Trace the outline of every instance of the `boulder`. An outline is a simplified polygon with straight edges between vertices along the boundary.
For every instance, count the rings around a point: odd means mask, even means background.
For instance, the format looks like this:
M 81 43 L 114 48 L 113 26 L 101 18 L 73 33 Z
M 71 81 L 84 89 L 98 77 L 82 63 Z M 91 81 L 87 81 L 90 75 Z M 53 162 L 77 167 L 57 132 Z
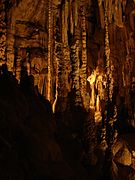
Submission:
M 116 154 L 114 158 L 115 160 L 115 162 L 117 162 L 121 164 L 126 166 L 130 166 L 132 163 L 132 156 L 130 152 L 127 147 L 124 147 L 120 149 Z

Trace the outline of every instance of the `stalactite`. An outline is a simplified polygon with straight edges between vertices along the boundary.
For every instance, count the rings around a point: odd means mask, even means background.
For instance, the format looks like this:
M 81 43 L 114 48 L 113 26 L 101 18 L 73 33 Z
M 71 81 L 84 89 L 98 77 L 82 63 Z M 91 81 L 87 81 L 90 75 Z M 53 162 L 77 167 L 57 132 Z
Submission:
M 110 84 L 112 80 L 112 73 L 110 67 L 110 49 L 109 40 L 108 25 L 108 20 L 107 9 L 107 5 L 105 4 L 104 20 L 105 22 L 104 21 L 105 27 L 105 50 L 106 66 L 106 74 L 107 78 L 106 81 L 107 79 L 106 86 L 107 94 L 107 98 L 106 100 L 108 104 L 107 111 L 106 123 L 110 123 L 109 122 L 110 115 L 108 111 L 110 103 L 110 102 L 112 99 L 112 92 L 113 94 L 112 89 L 111 84 Z
M 134 71 L 133 69 L 134 59 L 133 61 L 134 57 L 133 57 L 134 55 L 133 50 L 135 46 L 134 39 L 133 41 L 133 36 L 129 36 L 133 33 L 131 31 L 131 34 L 125 26 L 124 27 L 124 33 L 126 41 L 126 45 L 125 46 L 126 52 L 124 62 L 122 65 L 122 71 L 123 81 L 123 85 L 125 90 L 124 95 L 125 93 L 125 100 L 126 106 L 128 109 L 130 115 L 132 113 L 130 113 L 132 108 L 131 106 L 130 97 L 130 95 L 129 97 L 131 85 L 133 72 Z
M 70 50 L 69 46 L 64 45 L 63 48 L 63 54 L 65 69 L 65 82 L 66 86 L 64 86 L 68 89 L 69 89 L 70 92 L 70 87 L 67 86 L 69 86 L 68 83 L 68 78 L 71 71 L 70 56 Z
M 55 42 L 55 47 L 54 52 L 55 50 L 54 55 L 54 61 L 55 65 L 54 63 L 55 69 L 55 73 L 56 77 L 55 82 L 56 80 L 55 85 L 55 97 L 52 107 L 53 112 L 55 113 L 56 109 L 56 105 L 58 98 L 58 80 L 59 82 L 58 75 L 58 67 L 59 67 L 58 63 L 59 61 L 57 55 L 57 50 L 56 52 L 57 48 L 57 42 Z
M 51 100 L 51 69 L 52 53 L 52 38 L 53 40 L 52 35 L 52 29 L 53 21 L 52 16 L 53 18 L 52 12 L 53 14 L 52 9 L 52 5 L 51 0 L 49 0 L 48 5 L 48 75 L 47 90 L 48 88 L 47 93 L 47 99 L 50 100 Z
M 68 30 L 68 14 L 69 16 L 68 11 L 69 13 L 68 7 L 69 9 L 68 5 L 68 1 L 66 1 L 65 4 L 64 19 L 64 32 L 65 38 L 64 43 L 67 47 L 68 43 L 68 38 L 67 34 Z
M 53 60 L 54 58 L 53 64 L 54 64 L 55 80 L 55 97 L 52 107 L 53 112 L 55 113 L 56 109 L 56 105 L 58 98 L 58 64 L 57 49 L 57 42 L 59 41 L 60 37 L 60 28 L 58 22 L 59 18 L 58 17 L 58 12 L 57 10 L 54 14 L 55 18 L 54 19 L 54 38 L 55 42 L 54 49 Z
M 64 8 L 62 7 L 62 29 L 62 35 L 60 35 L 60 29 L 61 25 L 57 22 L 55 22 L 55 31 L 54 29 L 55 35 L 55 54 L 54 56 L 55 60 L 55 64 L 56 82 L 56 87 L 55 100 L 53 104 L 53 112 L 54 110 L 55 112 L 57 104 L 57 100 L 59 103 L 57 110 L 57 111 L 61 112 L 65 111 L 66 107 L 66 103 L 69 90 L 68 79 L 69 74 L 71 70 L 70 63 L 70 53 L 68 45 L 68 39 L 67 34 L 68 28 L 67 24 L 68 16 L 68 3 L 67 1 L 64 5 L 63 3 Z M 57 17 L 55 21 L 59 21 L 59 17 Z M 62 36 L 62 40 L 61 42 L 61 38 Z M 57 11 L 56 15 L 58 13 Z
M 107 101 L 106 111 L 106 115 L 104 123 L 106 128 L 106 137 L 107 147 L 105 153 L 105 162 L 103 168 L 103 175 L 105 179 L 112 179 L 113 174 L 112 169 L 112 148 L 114 136 L 114 129 L 113 127 L 114 123 L 114 119 L 116 119 L 116 117 L 113 117 L 113 115 L 116 116 L 114 105 L 112 102 L 113 102 L 113 88 L 114 84 L 113 79 L 113 65 L 110 59 L 110 50 L 109 39 L 108 26 L 108 22 L 107 7 L 105 3 L 105 6 L 105 42 L 105 49 L 106 67 L 106 72 L 107 80 L 106 84 L 107 96 L 106 102 Z M 108 171 L 108 173 L 105 172 Z
M 108 20 L 110 24 L 112 21 L 112 1 L 114 0 L 110 0 L 108 6 Z
M 28 75 L 29 76 L 31 72 L 30 61 L 30 49 L 28 47 L 28 50 L 26 52 L 26 68 Z
M 135 10 L 133 10 L 130 14 L 130 25 L 133 32 L 135 28 L 135 20 L 134 22 L 135 14 Z
M 122 0 L 115 0 L 115 22 L 118 27 L 123 27 L 123 23 L 122 12 L 122 3 L 121 5 Z
M 74 27 L 73 18 L 73 13 L 72 4 L 72 0 L 70 0 L 70 6 L 69 4 L 70 9 L 69 7 L 70 11 L 69 15 L 70 13 L 70 32 L 73 36 Z
M 111 23 L 112 21 L 112 1 L 114 0 L 106 0 L 105 3 L 105 5 L 107 9 L 108 22 Z M 101 4 L 101 3 L 100 2 L 100 4 Z
M 57 112 L 59 112 L 61 113 L 66 111 L 67 103 L 67 98 L 69 90 L 68 89 L 68 67 L 66 66 L 69 66 L 67 57 L 68 56 L 64 57 L 66 53 L 63 51 L 66 51 L 65 46 L 64 48 L 62 43 L 55 42 L 55 48 L 56 46 L 55 50 L 56 62 L 56 87 L 55 100 L 53 106 L 53 110 Z
M 82 59 L 82 64 L 80 68 L 80 87 L 81 95 L 83 100 L 83 104 L 85 108 L 88 108 L 88 103 L 86 98 L 87 94 L 87 50 L 86 43 L 87 45 L 86 40 L 86 24 L 85 11 L 83 7 L 82 6 L 81 26 L 81 35 L 82 47 L 81 51 L 82 49 L 82 54 L 81 61 Z
M 62 6 L 62 41 L 65 46 L 69 45 L 68 44 L 68 38 L 67 34 L 68 30 L 68 21 L 69 9 L 69 5 L 67 0 Z
M 112 100 L 113 88 L 113 82 L 114 84 L 113 79 L 112 73 L 113 67 L 113 65 L 110 59 L 110 50 L 109 41 L 108 26 L 108 22 L 107 11 L 105 8 L 105 48 L 106 64 L 106 72 L 108 81 L 107 83 L 108 87 L 109 95 L 110 100 Z
M 103 7 L 102 0 L 99 0 L 98 3 L 99 8 L 100 22 L 102 29 L 104 28 L 104 12 Z
M 63 81 L 62 83 L 62 63 L 61 65 L 62 61 L 61 62 L 62 54 L 62 47 L 61 43 L 55 43 L 56 62 L 57 63 L 56 66 L 57 70 L 56 68 L 56 89 L 57 87 L 56 92 L 56 97 L 58 100 L 58 97 L 62 97 L 63 96 L 62 92 L 63 94 L 62 89 L 63 91 L 62 85 Z M 60 103 L 59 105 L 61 106 Z
M 14 44 L 14 39 L 13 35 L 10 34 L 10 31 L 7 38 L 7 64 L 9 71 L 13 71 L 14 61 L 14 49 L 12 45 Z
M 75 21 L 74 19 L 75 23 L 75 27 L 77 27 L 78 21 L 78 0 L 75 0 L 74 11 Z
M 16 59 L 15 66 L 15 70 L 16 78 L 18 81 L 19 82 L 20 82 L 21 74 L 21 50 L 22 49 L 18 48 L 16 50 L 17 53 L 15 59 Z
M 82 105 L 82 103 L 80 91 L 79 76 L 79 65 L 80 67 L 79 60 L 79 40 L 76 40 L 75 45 L 74 43 L 71 47 L 70 57 L 71 56 L 72 73 L 72 88 L 75 92 L 75 105 Z
M 6 11 L 5 2 L 6 1 L 2 0 L 0 4 L 0 64 L 1 64 L 5 63 L 6 59 L 6 43 L 7 37 L 6 33 L 7 35 L 6 24 Z
M 62 30 L 62 35 L 61 33 L 62 37 L 62 42 L 65 42 L 65 4 L 62 4 L 62 10 L 61 8 L 62 14 L 62 19 L 61 17 L 62 24 L 61 22 Z

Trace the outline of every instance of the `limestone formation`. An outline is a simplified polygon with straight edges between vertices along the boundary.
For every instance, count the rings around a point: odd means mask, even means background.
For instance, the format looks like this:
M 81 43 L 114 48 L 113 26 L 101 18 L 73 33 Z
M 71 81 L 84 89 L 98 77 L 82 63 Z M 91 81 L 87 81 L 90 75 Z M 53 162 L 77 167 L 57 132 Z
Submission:
M 130 150 L 121 143 L 116 141 L 121 133 L 129 132 L 133 132 L 135 127 L 135 107 L 134 103 L 135 99 L 135 36 L 135 0 L 129 0 L 58 0 L 0 0 L 0 74 L 2 77 L 0 81 L 5 81 L 2 79 L 12 77 L 11 81 L 22 91 L 28 100 L 29 107 L 22 108 L 18 101 L 14 102 L 11 98 L 15 107 L 15 111 L 19 118 L 26 112 L 25 121 L 30 120 L 27 124 L 37 131 L 41 129 L 43 124 L 36 127 L 36 123 L 37 119 L 43 120 L 39 114 L 43 115 L 45 110 L 43 104 L 46 102 L 44 98 L 50 101 L 49 107 L 52 106 L 55 123 L 60 127 L 60 132 L 83 145 L 85 150 L 83 158 L 88 160 L 88 166 L 94 162 L 95 167 L 99 159 L 98 154 L 95 150 L 97 146 L 101 148 L 104 157 L 100 166 L 103 170 L 102 174 L 106 173 L 103 178 L 109 179 L 111 173 L 107 174 L 106 172 L 114 171 L 117 176 L 120 169 L 119 165 L 134 167 L 134 148 L 131 155 Z M 47 145 L 48 149 L 54 145 L 58 154 L 58 158 L 61 153 L 59 148 L 55 143 L 52 145 Z M 52 153 L 52 160 L 56 161 L 57 157 L 54 150 L 46 150 Z M 6 105 L 1 103 L 3 112 Z M 27 111 L 32 111 L 29 116 Z M 5 97 L 5 103 L 9 101 Z M 96 159 L 92 159 L 96 153 Z M 4 92 L 3 86 L 0 90 Z M 7 88 L 5 92 L 10 93 Z M 0 101 L 4 101 L 2 96 Z M 6 115 L 1 113 L 1 117 Z M 17 103 L 19 107 L 14 104 Z

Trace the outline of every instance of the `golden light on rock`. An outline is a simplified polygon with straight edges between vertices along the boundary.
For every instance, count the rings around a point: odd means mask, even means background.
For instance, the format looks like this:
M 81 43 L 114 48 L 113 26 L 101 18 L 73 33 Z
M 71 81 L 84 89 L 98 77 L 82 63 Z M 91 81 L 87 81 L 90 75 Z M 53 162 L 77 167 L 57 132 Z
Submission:
M 0 148 L 0 167 L 1 171 L 0 176 L 0 180 L 8 180 L 11 174 L 11 180 L 48 179 L 68 180 L 73 179 L 85 180 L 92 179 L 113 179 L 117 180 L 125 177 L 129 180 L 134 179 L 135 161 L 135 146 L 134 142 L 135 118 L 135 23 L 135 0 L 100 0 L 96 1 L 92 0 L 45 0 L 0 0 Z

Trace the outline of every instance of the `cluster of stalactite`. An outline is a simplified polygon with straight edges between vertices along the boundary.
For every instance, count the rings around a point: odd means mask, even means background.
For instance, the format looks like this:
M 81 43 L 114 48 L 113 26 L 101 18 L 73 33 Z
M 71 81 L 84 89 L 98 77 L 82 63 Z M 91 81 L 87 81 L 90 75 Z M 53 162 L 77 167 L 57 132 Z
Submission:
M 68 85 L 68 91 L 74 91 L 75 93 L 74 101 L 75 105 L 79 105 L 84 106 L 88 106 L 86 102 L 87 90 L 87 61 L 86 34 L 85 11 L 82 7 L 79 7 L 78 1 L 72 2 L 65 1 L 65 3 L 61 4 L 61 8 L 59 13 L 62 14 L 62 18 L 60 23 L 61 25 L 56 29 L 60 29 L 56 32 L 59 33 L 59 38 L 57 38 L 61 43 L 61 48 L 62 52 L 61 60 L 63 63 L 63 65 L 61 69 L 62 72 L 65 66 L 67 70 L 68 69 L 70 69 L 65 71 L 65 77 L 61 77 L 64 78 L 66 82 L 70 77 L 70 81 L 65 87 L 65 89 L 66 89 Z M 54 22 L 58 20 L 54 18 Z M 65 90 L 60 90 L 64 93 Z M 79 15 L 79 8 L 81 9 Z M 63 73 L 61 72 L 61 76 L 62 76 Z M 59 53 L 58 50 L 56 54 Z M 67 75 L 66 71 L 68 71 Z M 60 66 L 60 62 L 59 65 L 57 66 Z M 80 19 L 81 23 L 79 21 Z M 62 87 L 59 88 L 62 89 Z
M 116 74 L 118 73 L 112 73 L 112 76 L 114 80 L 114 82 L 115 86 L 118 82 L 119 85 L 124 87 L 128 93 L 126 91 L 126 97 L 129 97 L 129 86 L 132 81 L 133 76 L 133 54 L 134 48 L 133 27 L 134 10 L 134 5 L 133 2 L 130 2 L 133 6 L 131 9 L 131 13 L 128 14 L 126 9 L 129 3 L 125 0 L 121 1 L 105 1 L 107 10 L 106 15 L 108 18 L 108 32 L 110 36 L 110 66 L 112 70 L 112 71 L 116 72 L 117 66 L 119 64 L 121 64 L 121 68 L 123 67 L 119 73 L 123 72 L 122 73 L 121 77 L 123 77 L 123 80 L 117 79 Z M 104 20 L 104 15 L 105 17 L 104 10 L 104 4 L 102 0 L 100 0 L 98 6 L 99 4 L 99 10 L 101 27 L 104 28 L 105 23 Z M 130 21 L 128 25 L 126 24 L 128 20 L 124 18 L 130 18 Z M 125 92 L 121 91 L 123 90 L 121 89 L 119 94 L 124 95 Z M 126 76 L 127 73 L 125 73 L 126 69 L 130 73 Z M 128 98 L 127 101 L 129 101 Z M 119 47 L 124 47 L 122 48 Z M 115 59 L 120 59 L 118 60 Z M 123 61 L 124 63 L 121 62 Z M 127 79 L 125 78 L 128 77 Z
M 115 7 L 115 11 L 114 11 L 110 9 L 112 8 L 114 4 L 110 1 L 105 1 L 104 6 L 103 5 L 101 6 L 104 7 L 104 23 L 100 25 L 104 25 L 105 32 L 105 51 L 106 73 L 106 93 L 107 97 L 105 100 L 107 104 L 106 109 L 106 113 L 104 117 L 104 127 L 102 132 L 103 134 L 102 138 L 103 142 L 106 141 L 105 144 L 106 144 L 105 157 L 104 170 L 103 170 L 105 179 L 113 179 L 113 172 L 112 168 L 113 164 L 112 149 L 113 144 L 116 137 L 115 136 L 117 133 L 114 128 L 114 123 L 117 119 L 118 104 L 117 100 L 118 96 L 126 96 L 127 108 L 128 106 L 129 99 L 129 91 L 132 81 L 131 79 L 126 80 L 127 84 L 128 82 L 128 87 L 124 85 L 125 80 L 124 79 L 121 85 L 124 89 L 125 87 L 125 92 L 121 92 L 121 89 L 119 90 L 120 92 L 116 92 L 117 86 L 120 85 L 120 82 L 117 75 L 114 73 L 116 73 L 116 69 L 119 71 L 116 66 L 122 67 L 124 63 L 116 61 L 117 57 L 118 57 L 124 61 L 122 62 L 127 62 L 130 63 L 134 61 L 130 59 L 130 57 L 127 61 L 127 56 L 129 57 L 129 51 L 127 51 L 127 55 L 126 54 L 122 49 L 118 53 L 115 49 L 114 44 L 117 43 L 118 45 L 118 38 L 116 34 L 113 34 L 117 32 L 117 28 L 123 30 L 121 29 L 126 29 L 126 33 L 128 31 L 127 30 L 124 23 L 125 23 L 125 9 L 126 1 L 115 1 Z M 124 74 L 125 74 L 122 69 L 119 73 L 121 73 L 121 78 L 123 73 Z M 124 42 L 121 46 L 122 47 L 126 50 Z M 129 69 L 130 73 L 132 70 L 131 65 Z M 130 78 L 131 74 L 127 76 Z M 119 18 L 116 19 L 117 15 Z M 110 173 L 105 173 L 108 171 Z M 126 92 L 127 90 L 128 92 L 127 94 Z M 114 13 L 116 11 L 115 15 Z M 123 34 L 125 37 L 124 33 Z M 132 46 L 133 48 L 133 43 Z
M 81 4 L 77 1 L 71 2 L 73 1 L 65 1 L 65 3 L 61 4 L 61 9 L 55 14 L 54 21 L 54 27 L 55 25 L 54 34 L 55 40 L 54 53 L 55 51 L 54 59 L 54 63 L 56 78 L 56 85 L 55 100 L 53 106 L 54 112 L 58 112 L 63 113 L 68 109 L 68 113 L 70 113 L 71 109 L 67 104 L 70 92 L 72 95 L 72 101 L 72 107 L 76 107 L 81 106 L 82 110 L 83 108 L 87 111 L 88 115 L 84 124 L 84 135 L 83 139 L 87 146 L 87 158 L 90 164 L 95 164 L 95 160 L 93 154 L 95 146 L 95 130 L 94 111 L 89 109 L 89 94 L 87 91 L 87 42 L 86 35 L 87 37 L 86 27 L 87 23 L 86 22 L 86 9 L 83 1 Z M 55 15 L 58 13 L 62 17 L 61 22 L 59 16 Z
M 133 6 L 130 14 L 127 13 L 127 7 L 129 6 L 129 2 L 125 1 L 126 0 L 120 1 L 104 1 L 100 0 L 102 1 L 98 1 L 99 13 L 100 28 L 104 30 L 104 34 L 105 42 L 104 49 L 105 59 L 103 55 L 100 57 L 98 56 L 97 64 L 91 74 L 88 78 L 88 82 L 90 82 L 90 86 L 91 92 L 90 97 L 90 107 L 95 109 L 95 120 L 99 123 L 102 119 L 102 112 L 104 108 L 102 106 L 104 101 L 107 102 L 109 97 L 110 101 L 115 104 L 118 109 L 119 104 L 119 100 L 120 96 L 125 96 L 125 102 L 130 114 L 131 108 L 130 97 L 130 93 L 134 75 L 133 71 L 134 63 L 134 48 L 133 27 L 134 7 L 133 2 L 130 2 Z M 129 25 L 126 24 L 128 17 L 131 17 Z M 102 54 L 102 49 L 98 51 Z M 100 63 L 99 59 L 104 59 Z M 102 47 L 100 40 L 99 42 L 100 46 Z M 101 70 L 103 65 L 103 71 Z M 115 87 L 117 90 L 114 91 Z
M 106 167 L 112 160 L 112 153 L 111 151 L 114 139 L 114 123 L 116 119 L 119 103 L 120 96 L 125 96 L 126 104 L 130 111 L 133 111 L 129 96 L 131 88 L 130 86 L 135 75 L 133 71 L 135 51 L 134 34 L 134 21 L 135 13 L 134 6 L 131 10 L 131 13 L 127 12 L 126 7 L 129 3 L 125 0 L 104 0 L 99 0 L 95 6 L 96 1 L 89 1 L 90 8 L 95 10 L 95 14 L 93 13 L 90 18 L 90 22 L 87 21 L 87 14 L 90 14 L 86 10 L 88 5 L 86 1 L 70 0 L 62 1 L 55 5 L 49 0 L 47 3 L 47 29 L 48 35 L 46 45 L 44 40 L 45 34 L 40 35 L 40 41 L 44 49 L 47 48 L 47 63 L 46 61 L 47 72 L 46 85 L 43 82 L 40 86 L 43 90 L 45 85 L 46 89 L 44 96 L 53 104 L 53 112 L 62 112 L 66 111 L 69 93 L 73 92 L 72 103 L 76 106 L 80 106 L 88 112 L 89 116 L 84 123 L 85 137 L 84 137 L 88 144 L 88 154 L 90 161 L 94 150 L 94 144 L 96 140 L 95 127 L 101 128 L 101 143 L 106 144 Z M 6 42 L 7 34 L 5 18 L 6 14 L 4 1 L 0 1 L 4 3 L 0 5 L 1 9 L 0 14 L 0 61 L 3 63 L 8 55 L 6 51 Z M 27 71 L 29 76 L 31 72 L 29 65 L 29 56 L 26 52 L 25 64 L 22 63 L 22 49 L 18 47 L 15 38 L 14 40 L 15 47 L 11 49 L 14 53 L 14 72 L 18 81 L 20 81 L 21 75 L 21 66 L 23 65 Z M 98 44 L 98 52 L 93 52 L 96 54 L 93 58 L 93 64 L 88 54 L 92 54 L 92 52 L 96 43 Z M 35 78 L 35 85 L 38 85 L 39 74 L 32 72 Z M 94 23 L 96 18 L 99 26 L 95 27 Z M 103 32 L 101 39 L 98 40 L 101 32 Z M 92 37 L 91 39 L 87 36 L 90 32 Z M 118 92 L 115 92 L 115 88 L 119 86 Z M 88 48 L 90 41 L 91 51 Z M 89 63 L 92 68 L 87 67 Z M 92 44 L 91 40 L 96 41 Z M 87 80 L 90 86 L 88 87 Z M 97 60 L 95 57 L 97 54 Z M 128 16 L 130 20 L 128 21 Z

